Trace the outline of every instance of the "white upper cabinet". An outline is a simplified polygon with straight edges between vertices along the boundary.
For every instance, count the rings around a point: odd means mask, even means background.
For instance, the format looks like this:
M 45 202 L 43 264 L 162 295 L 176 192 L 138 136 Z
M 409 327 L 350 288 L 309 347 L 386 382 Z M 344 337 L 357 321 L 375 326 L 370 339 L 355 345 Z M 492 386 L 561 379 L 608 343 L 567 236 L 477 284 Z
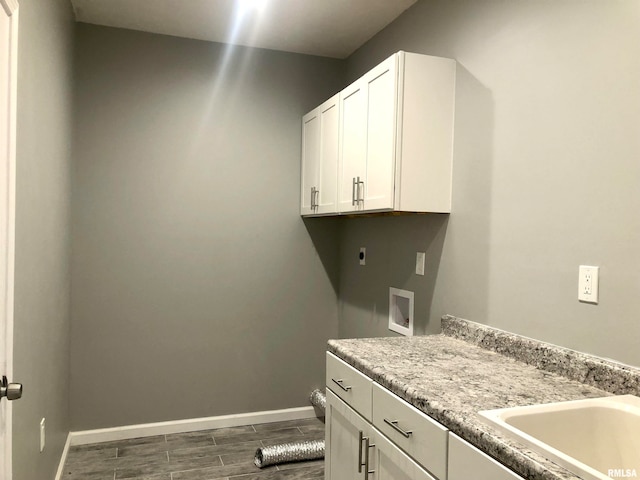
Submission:
M 397 80 L 397 56 L 394 55 L 341 92 L 340 97 L 342 112 L 340 125 L 341 141 L 339 168 L 339 212 L 353 212 L 363 210 L 389 210 L 393 208 L 394 185 L 394 167 L 393 163 L 394 153 L 393 136 L 395 125 L 395 95 Z
M 403 52 L 397 52 L 330 100 L 331 106 L 337 104 L 326 124 L 316 123 L 326 104 L 306 115 L 304 126 L 302 181 L 302 215 L 323 214 L 356 214 L 360 212 L 424 212 L 447 213 L 451 212 L 451 200 L 455 75 L 455 60 Z M 317 163 L 328 170 L 334 166 L 334 152 L 338 152 L 335 177 L 327 174 L 326 178 L 337 178 L 337 204 L 322 200 L 323 190 L 328 194 L 335 192 L 326 185 L 318 186 L 308 170 L 311 158 L 317 158 Z M 336 136 L 328 134 L 327 128 L 337 129 L 338 133 L 336 149 Z M 323 155 L 325 150 L 333 153 Z
M 337 94 L 303 117 L 303 130 L 301 176 L 301 215 L 312 215 L 335 214 L 337 210 L 337 179 L 339 144 L 339 95 Z

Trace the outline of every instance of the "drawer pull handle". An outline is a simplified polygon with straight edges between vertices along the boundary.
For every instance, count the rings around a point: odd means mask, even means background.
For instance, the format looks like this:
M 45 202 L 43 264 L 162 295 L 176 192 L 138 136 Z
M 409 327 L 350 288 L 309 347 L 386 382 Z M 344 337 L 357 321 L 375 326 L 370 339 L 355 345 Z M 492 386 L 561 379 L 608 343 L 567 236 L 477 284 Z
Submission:
M 337 385 L 344 391 L 346 392 L 350 391 L 352 387 L 350 386 L 344 386 L 343 384 L 344 380 L 341 379 L 337 380 L 332 378 L 332 381 Z
M 395 430 L 401 434 L 406 438 L 408 438 L 412 435 L 412 431 L 406 431 L 399 427 L 398 425 L 398 421 L 391 421 L 386 418 L 383 418 L 384 422 L 390 426 Z

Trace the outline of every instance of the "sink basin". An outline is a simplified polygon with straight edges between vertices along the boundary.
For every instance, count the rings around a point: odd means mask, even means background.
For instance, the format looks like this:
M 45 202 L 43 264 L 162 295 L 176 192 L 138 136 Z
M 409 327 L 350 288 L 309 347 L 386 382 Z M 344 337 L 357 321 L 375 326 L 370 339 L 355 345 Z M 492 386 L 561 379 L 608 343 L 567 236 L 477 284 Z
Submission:
M 483 411 L 478 412 L 503 433 L 584 479 L 593 480 L 628 478 L 640 478 L 640 398 L 633 395 L 621 395 L 609 397 Z

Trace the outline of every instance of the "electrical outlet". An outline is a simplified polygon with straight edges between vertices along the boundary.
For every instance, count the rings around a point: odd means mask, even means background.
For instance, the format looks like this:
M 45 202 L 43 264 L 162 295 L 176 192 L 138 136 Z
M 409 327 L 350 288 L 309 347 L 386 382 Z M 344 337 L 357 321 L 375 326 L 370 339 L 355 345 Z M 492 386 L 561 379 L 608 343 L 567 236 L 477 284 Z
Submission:
M 362 265 L 366 265 L 366 249 L 365 247 L 361 247 L 360 249 L 359 256 L 359 264 Z
M 45 418 L 42 418 L 41 422 L 40 423 L 40 452 L 44 452 L 43 451 L 45 447 Z
M 586 266 L 582 265 L 579 267 L 578 298 L 580 301 L 597 304 L 598 300 L 599 274 L 599 267 L 595 266 Z

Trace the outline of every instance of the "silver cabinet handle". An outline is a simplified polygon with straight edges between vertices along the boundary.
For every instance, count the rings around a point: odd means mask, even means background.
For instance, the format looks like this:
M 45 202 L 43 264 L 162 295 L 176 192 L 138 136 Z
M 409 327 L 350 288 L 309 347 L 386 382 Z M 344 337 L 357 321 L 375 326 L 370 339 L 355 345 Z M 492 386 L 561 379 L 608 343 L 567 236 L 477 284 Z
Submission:
M 315 191 L 315 205 L 314 205 L 316 209 L 319 207 L 319 189 L 316 188 Z
M 375 447 L 375 444 L 370 444 L 370 438 L 363 435 L 363 431 L 359 431 L 358 446 L 359 444 L 358 459 L 358 473 L 362 473 L 362 467 L 364 467 L 364 471 L 365 473 L 364 478 L 366 479 L 370 473 L 374 473 L 374 471 L 369 471 L 369 449 Z M 364 453 L 365 459 L 363 464 L 362 457 L 362 445 L 364 439 L 365 445 L 365 455 Z
M 337 385 L 344 391 L 346 392 L 350 391 L 352 387 L 350 386 L 344 386 L 343 384 L 344 380 L 342 379 L 337 380 L 332 378 L 332 381 Z
M 2 376 L 2 380 L 0 384 L 0 400 L 4 397 L 11 401 L 22 398 L 23 388 L 22 384 L 18 383 L 9 383 L 6 376 Z
M 364 479 L 367 480 L 369 474 L 374 473 L 375 473 L 375 470 L 369 470 L 369 462 L 370 458 L 369 449 L 376 446 L 374 444 L 370 444 L 370 440 L 369 437 L 364 437 L 365 445 L 365 451 L 364 472 Z
M 390 426 L 395 430 L 401 434 L 406 438 L 408 438 L 412 435 L 412 431 L 406 431 L 399 427 L 398 425 L 398 421 L 391 421 L 386 418 L 383 418 L 384 422 Z
M 311 209 L 313 210 L 318 208 L 318 198 L 319 190 L 315 187 L 311 187 Z
M 361 203 L 364 204 L 364 180 L 361 180 L 359 176 L 357 176 L 355 182 L 355 202 L 356 206 L 360 206 Z
M 357 178 L 353 177 L 352 182 L 352 206 L 355 206 L 356 202 L 356 179 Z
M 364 437 L 363 435 L 363 431 L 359 430 L 359 434 L 358 443 L 359 447 L 358 452 L 358 473 L 362 473 L 362 466 L 364 465 L 362 461 L 363 454 L 362 453 L 362 446 Z

